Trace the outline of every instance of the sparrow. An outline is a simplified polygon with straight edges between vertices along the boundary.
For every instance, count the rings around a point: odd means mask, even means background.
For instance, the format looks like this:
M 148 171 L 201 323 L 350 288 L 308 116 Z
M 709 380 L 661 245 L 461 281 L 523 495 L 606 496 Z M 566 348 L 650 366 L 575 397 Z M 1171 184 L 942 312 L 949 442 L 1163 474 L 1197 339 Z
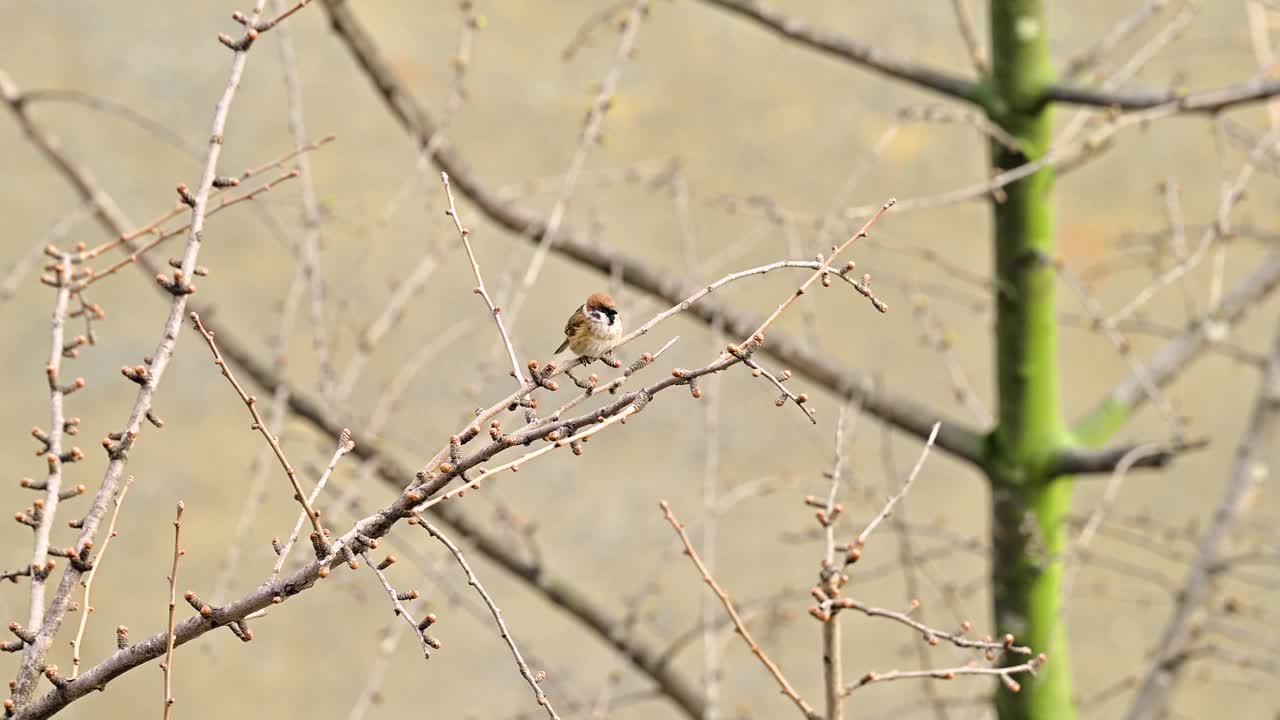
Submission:
M 616 344 L 622 336 L 622 322 L 612 297 L 605 293 L 594 293 L 570 316 L 564 328 L 565 340 L 556 351 L 557 355 L 567 348 L 578 356 L 593 360 L 606 355 Z

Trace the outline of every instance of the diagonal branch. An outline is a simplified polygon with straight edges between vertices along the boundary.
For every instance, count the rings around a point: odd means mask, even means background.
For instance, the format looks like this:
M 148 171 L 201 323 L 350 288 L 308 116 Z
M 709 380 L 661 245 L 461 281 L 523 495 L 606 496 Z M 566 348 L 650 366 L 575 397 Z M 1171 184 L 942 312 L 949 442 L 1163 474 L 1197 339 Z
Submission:
M 904 396 L 872 392 L 873 382 L 869 376 L 849 370 L 827 357 L 807 350 L 801 341 L 774 330 L 762 351 L 834 394 L 861 404 L 866 412 L 918 438 L 926 438 L 939 414 Z M 403 85 L 371 35 L 356 18 L 345 0 L 322 0 L 332 26 L 403 127 L 421 145 L 427 144 L 437 128 L 428 113 Z M 575 230 L 564 226 L 557 234 L 552 250 L 574 261 L 605 274 L 615 273 L 625 283 L 673 305 L 681 303 L 697 289 L 648 263 L 601 246 Z M 533 243 L 538 243 L 548 227 L 544 218 L 507 200 L 482 182 L 457 153 L 446 147 L 438 150 L 431 158 L 438 168 L 448 173 L 455 188 L 492 222 Z M 709 326 L 716 325 L 732 336 L 750 337 L 760 323 L 759 319 L 717 303 L 703 300 L 689 307 L 686 312 Z M 980 431 L 946 419 L 936 445 L 942 450 L 977 465 L 983 461 L 983 438 Z
M 858 42 L 839 33 L 812 25 L 779 12 L 756 0 L 701 0 L 705 3 L 747 19 L 785 39 L 876 72 L 956 99 L 979 103 L 979 87 L 978 83 L 915 62 L 905 57 L 895 55 L 876 47 Z
M 1271 294 L 1280 284 L 1280 252 L 1274 252 L 1261 261 L 1255 270 L 1224 296 L 1212 313 L 1198 319 L 1156 353 L 1145 366 L 1145 377 L 1159 389 L 1175 381 L 1189 365 L 1213 345 L 1215 336 L 1223 329 L 1239 322 L 1247 313 Z M 1112 432 L 1147 401 L 1148 397 L 1143 388 L 1143 381 L 1136 376 L 1131 376 L 1111 390 L 1107 396 L 1074 424 L 1075 432 L 1086 441 L 1099 441 Z
M 1233 525 L 1247 504 L 1247 498 L 1261 481 L 1259 455 L 1275 441 L 1280 424 L 1280 331 L 1278 329 L 1249 423 L 1237 447 L 1235 463 L 1230 480 L 1217 508 L 1210 526 L 1200 542 L 1198 555 L 1177 595 L 1174 608 L 1163 630 L 1148 671 L 1125 717 L 1129 720 L 1144 720 L 1161 716 L 1192 636 L 1192 618 L 1200 610 L 1207 598 L 1213 573 Z
M 636 669 L 650 678 L 658 688 L 686 717 L 697 719 L 703 716 L 704 701 L 697 688 L 689 683 L 684 674 L 670 664 L 660 647 L 645 645 L 623 631 L 622 619 L 611 616 L 609 606 L 594 599 L 582 585 L 535 560 L 524 559 L 506 537 L 488 525 L 472 519 L 455 505 L 446 503 L 430 509 L 435 517 L 471 544 L 475 551 L 525 583 L 550 604 L 569 615 L 629 661 Z M 266 363 L 253 356 L 224 330 L 220 340 L 224 355 L 267 393 L 285 386 L 290 410 L 322 432 L 340 433 L 342 425 L 323 404 L 290 384 Z M 350 454 L 375 466 L 379 480 L 398 491 L 416 474 L 373 442 L 358 442 Z

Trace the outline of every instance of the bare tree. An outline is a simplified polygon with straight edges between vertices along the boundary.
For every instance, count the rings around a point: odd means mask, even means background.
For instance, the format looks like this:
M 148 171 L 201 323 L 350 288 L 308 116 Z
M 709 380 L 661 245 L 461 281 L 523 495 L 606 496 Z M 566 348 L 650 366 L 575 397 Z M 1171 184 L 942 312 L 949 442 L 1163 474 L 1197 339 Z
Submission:
M 1228 113 L 1280 95 L 1270 43 L 1273 9 L 1250 1 L 1246 26 L 1260 74 L 1208 90 L 1148 89 L 1135 80 L 1197 17 L 1191 5 L 1143 1 L 1055 69 L 1044 0 L 992 0 L 977 18 L 964 0 L 949 3 L 970 74 L 867 44 L 830 25 L 752 0 L 624 1 L 582 13 L 580 27 L 559 27 L 565 63 L 600 53 L 582 127 L 562 134 L 569 150 L 547 178 L 502 186 L 462 142 L 471 113 L 473 52 L 491 20 L 473 0 L 457 3 L 444 112 L 433 116 L 393 56 L 346 0 L 260 1 L 231 15 L 236 33 L 211 33 L 232 57 L 205 144 L 194 149 L 181 130 L 111 95 L 74 89 L 29 89 L 0 69 L 0 93 L 26 143 L 75 196 L 38 245 L 22 239 L 0 296 L 28 322 L 50 316 L 47 338 L 14 356 L 42 359 L 48 421 L 32 430 L 44 477 L 19 481 L 29 504 L 14 516 L 33 536 L 1 577 L 28 591 L 1 647 L 17 660 L 6 717 L 49 718 L 152 661 L 163 667 L 163 717 L 199 714 L 182 690 L 205 662 L 184 645 L 224 627 L 243 644 L 297 595 L 322 586 L 353 593 L 390 619 L 373 664 L 342 667 L 362 685 L 349 716 L 364 717 L 388 694 L 406 633 L 432 673 L 472 637 L 454 620 L 468 615 L 502 644 L 493 686 L 518 694 L 521 716 L 606 717 L 650 704 L 689 718 L 722 718 L 767 682 L 804 718 L 959 716 L 971 705 L 992 706 L 1000 717 L 1075 717 L 1124 694 L 1130 718 L 1170 717 L 1173 693 L 1191 665 L 1274 679 L 1275 648 L 1254 632 L 1274 620 L 1274 602 L 1242 597 L 1240 590 L 1275 587 L 1276 541 L 1266 522 L 1249 523 L 1275 429 L 1280 342 L 1260 352 L 1229 334 L 1280 282 L 1274 236 L 1238 217 L 1249 185 L 1280 162 L 1275 111 L 1259 131 Z M 957 125 L 988 152 L 984 177 L 942 192 L 854 190 L 872 169 L 859 164 L 830 203 L 800 200 L 777 185 L 704 188 L 678 158 L 611 171 L 593 167 L 631 83 L 678 13 L 697 13 L 711 26 L 767 35 L 949 102 L 895 111 L 870 149 L 873 162 L 911 125 Z M 1158 230 L 1121 236 L 1090 266 L 1058 249 L 1054 180 L 1104 158 L 1128 131 L 1187 117 L 1208 117 L 1223 176 L 1208 220 L 1187 221 L 1201 198 L 1186 198 L 1173 177 L 1160 181 Z M 216 537 L 194 486 L 142 520 L 122 510 L 131 488 L 157 484 L 147 453 L 195 418 L 175 398 L 200 386 L 239 410 L 262 442 L 253 471 L 216 481 L 243 502 L 217 549 L 216 580 L 192 569 L 195 539 Z M 1220 433 L 1194 426 L 1173 389 L 1195 360 L 1210 353 L 1260 372 L 1263 382 L 1208 529 L 1123 511 L 1120 494 L 1135 471 L 1178 482 L 1184 453 L 1222 446 Z M 307 132 L 329 120 L 303 100 L 319 57 L 362 76 L 398 127 L 408 178 L 375 192 L 384 209 L 371 221 L 342 217 L 325 198 L 339 183 L 319 168 L 344 142 Z M 133 222 L 113 197 L 112 176 L 57 139 L 39 105 L 78 103 L 180 148 L 200 161 L 198 181 L 176 184 L 178 201 L 146 223 Z M 1100 687 L 1077 691 L 1066 641 L 1097 569 L 1160 587 L 1170 610 L 1149 654 Z M 591 484 L 624 484 L 656 467 L 700 480 L 701 513 L 692 529 L 682 484 L 644 490 L 650 552 L 611 550 L 608 563 L 631 580 L 623 589 L 572 568 L 589 557 L 544 549 L 539 528 L 609 524 L 557 511 L 557 494 L 591 497 Z M 130 558 L 105 555 L 119 532 L 153 533 L 172 521 L 164 601 L 137 593 L 155 624 L 140 638 L 115 622 L 111 649 L 100 653 L 92 600 Z M 562 259 L 599 276 L 622 301 L 626 335 L 601 359 L 539 356 L 560 339 L 538 334 L 581 300 L 558 291 Z M 269 360 L 235 298 L 254 289 L 254 274 L 215 252 L 235 234 L 221 228 L 245 211 L 283 241 L 280 265 L 267 270 L 281 307 Z M 836 349 L 852 323 L 869 346 L 881 326 L 912 327 L 956 409 L 937 393 L 858 370 Z M 925 460 L 933 450 L 983 477 L 989 499 L 987 539 L 906 512 L 932 486 Z M 223 153 L 250 154 L 232 109 L 246 84 L 260 103 L 260 48 L 276 41 L 283 73 L 277 157 L 235 174 Z M 893 218 L 974 201 L 990 204 L 992 272 L 979 271 L 956 244 L 909 244 Z M 157 338 L 119 368 L 137 392 L 122 409 L 94 394 L 111 356 L 101 331 L 120 297 L 130 312 L 160 296 L 165 307 Z M 782 569 L 734 574 L 743 548 L 722 525 L 748 505 L 768 508 L 751 534 L 772 545 L 808 544 L 810 592 L 792 590 Z M 634 235 L 600 234 L 596 196 L 610 189 L 634 205 L 669 203 L 684 270 Z M 1093 404 L 1076 399 L 1058 338 L 1077 328 L 1124 371 Z M 375 252 L 350 259 L 330 237 L 393 235 L 401 207 L 417 203 L 433 212 L 404 233 L 389 292 L 369 291 Z M 728 480 L 725 426 L 747 423 L 776 436 L 759 477 Z M 874 419 L 923 448 L 908 473 L 895 468 L 892 438 L 882 442 L 883 482 L 870 483 L 856 426 Z M 951 326 L 958 312 L 993 319 L 992 385 L 986 390 Z M 502 477 L 550 476 L 584 453 L 596 469 L 583 488 L 545 490 Z M 575 649 L 546 641 L 529 608 L 550 607 L 582 635 Z M 786 243 L 786 258 L 749 236 L 710 235 L 694 225 L 726 216 Z M 90 453 L 73 444 L 81 429 L 109 422 L 99 483 Z M 657 465 L 677 436 L 697 437 L 703 461 Z M 588 642 L 606 648 L 617 666 L 602 683 L 578 655 Z M 209 433 L 184 454 L 182 473 L 202 474 L 201 457 L 227 449 Z M 895 628 L 914 647 L 896 660 L 869 623 L 857 616 Z M 667 332 L 683 318 L 709 327 L 713 350 Z M 875 599 L 879 577 L 899 577 L 905 610 Z M 804 602 L 820 633 L 793 633 L 787 605 Z M 1073 500 L 1073 488 L 1091 476 L 1106 480 L 1095 507 Z M 1109 443 L 1142 408 L 1151 411 L 1135 442 Z M 708 406 L 701 422 L 675 408 L 682 390 Z M 324 19 L 333 39 L 317 50 L 302 23 Z M 909 278 L 875 267 L 892 252 L 906 258 Z M 1125 548 L 1166 545 L 1158 560 L 1133 562 Z M 200 357 L 198 377 L 171 372 L 180 356 Z M 90 215 L 107 238 L 94 244 L 76 228 Z M 778 290 L 759 303 L 737 289 L 757 282 Z M 985 559 L 987 577 L 957 570 L 960 557 Z M 297 191 L 297 229 L 276 218 Z M 803 506 L 817 522 L 806 531 L 787 514 Z M 683 651 L 700 643 L 702 672 L 692 672 Z M 254 455 L 242 432 L 227 434 L 237 454 Z M 70 647 L 71 673 L 58 669 L 59 638 Z M 352 100 L 350 107 L 381 122 L 382 109 Z M 162 246 L 181 236 L 181 254 L 162 262 Z M 1057 309 L 1059 290 L 1082 308 L 1074 315 Z M 468 705 L 492 717 L 500 706 L 483 697 Z M 552 511 L 531 509 L 528 493 L 544 493 Z M 16 363 L 14 388 L 30 390 L 29 373 Z M 1176 292 L 1180 314 L 1152 309 Z M 862 690 L 906 686 L 921 680 L 924 692 Z M 1059 105 L 1077 108 L 1063 125 L 1053 119 Z M 163 205 L 145 194 L 126 204 Z

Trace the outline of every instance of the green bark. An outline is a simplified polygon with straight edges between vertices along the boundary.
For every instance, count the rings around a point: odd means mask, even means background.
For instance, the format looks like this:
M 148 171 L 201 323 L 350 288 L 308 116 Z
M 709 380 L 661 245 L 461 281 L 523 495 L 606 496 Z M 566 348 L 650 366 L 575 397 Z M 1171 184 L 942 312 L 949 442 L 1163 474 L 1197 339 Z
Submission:
M 993 593 L 997 628 L 1050 658 L 1037 677 L 1020 676 L 1021 693 L 998 690 L 997 705 L 1001 720 L 1075 718 L 1061 605 L 1062 559 L 1067 540 L 1066 516 L 1070 508 L 1072 480 L 1050 477 L 1047 464 L 1056 451 L 1071 441 L 1063 420 L 1060 405 L 1054 271 L 1048 261 L 1054 256 L 1053 169 L 1044 169 L 1006 187 L 1003 202 L 993 202 L 996 288 L 996 360 L 999 420 L 987 443 L 987 468 L 992 490 Z M 1040 100 L 1053 75 L 1046 36 L 1044 0 L 991 0 L 990 11 L 992 54 L 985 103 L 991 119 L 1020 141 L 1020 152 L 992 142 L 992 164 L 997 172 L 1014 168 L 1045 153 L 1052 139 L 1052 108 Z M 1010 665 L 1022 661 L 1010 656 Z

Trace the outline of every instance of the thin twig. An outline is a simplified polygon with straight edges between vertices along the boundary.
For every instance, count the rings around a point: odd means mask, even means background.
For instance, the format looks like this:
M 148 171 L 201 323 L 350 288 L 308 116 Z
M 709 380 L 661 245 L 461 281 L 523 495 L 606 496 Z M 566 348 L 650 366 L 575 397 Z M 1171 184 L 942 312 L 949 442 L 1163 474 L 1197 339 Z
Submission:
M 935 441 L 942 423 L 936 421 L 916 463 L 898 493 L 891 497 L 880 511 L 857 536 L 850 547 L 850 553 L 859 552 L 873 531 L 891 514 L 894 507 L 908 492 L 922 468 L 927 457 Z
M 297 159 L 300 177 L 303 224 L 303 236 L 300 242 L 303 272 L 309 289 L 310 326 L 318 367 L 320 389 L 323 397 L 331 397 L 334 386 L 334 375 L 327 330 L 323 284 L 319 269 L 320 219 L 320 206 L 311 170 L 309 154 L 303 153 Z M 285 25 L 278 29 L 280 50 L 289 108 L 288 116 L 290 130 L 295 146 L 305 145 L 307 136 L 304 121 L 302 88 L 297 58 L 290 31 Z M 271 0 L 278 19 L 271 24 L 278 22 L 311 0 L 303 0 L 286 11 L 283 0 Z
M 829 272 L 836 259 L 856 241 L 868 236 L 870 230 L 885 212 L 896 204 L 896 199 L 890 198 L 864 223 L 862 227 L 840 246 L 832 248 L 831 254 L 820 263 L 818 268 L 785 300 L 772 313 L 753 333 L 742 341 L 744 344 L 752 338 L 762 338 L 771 325 L 801 296 L 808 290 L 811 285 Z
M 75 637 L 71 644 L 73 657 L 73 667 L 71 679 L 78 677 L 81 665 L 80 650 L 83 637 L 89 617 L 96 610 L 91 603 L 91 592 L 94 579 L 100 568 L 112 539 L 117 535 L 115 528 L 121 506 L 134 479 L 131 474 L 125 481 L 113 499 L 113 508 L 106 535 L 97 556 L 93 559 L 91 568 L 83 580 L 84 593 L 81 605 L 82 611 Z
M 229 366 L 222 356 L 214 340 L 214 333 L 206 329 L 197 313 L 193 312 L 189 315 L 195 328 L 205 340 L 214 357 L 214 363 L 228 380 L 248 410 L 253 420 L 251 429 L 259 432 L 269 444 L 285 472 L 294 491 L 294 499 L 302 506 L 304 513 L 312 525 L 314 530 L 322 541 L 325 537 L 325 532 L 321 523 L 319 512 L 315 510 L 297 478 L 297 473 L 288 460 L 277 438 L 267 426 L 257 409 L 257 399 L 246 392 L 232 373 Z
M 304 510 L 297 519 L 294 527 L 287 541 L 282 547 L 272 572 L 272 579 L 277 579 L 291 550 L 295 545 L 300 534 L 304 517 L 314 517 L 305 508 L 316 500 L 322 491 L 340 459 L 355 448 L 355 443 L 351 438 L 351 430 L 344 428 L 339 436 L 336 448 L 330 459 L 329 463 L 309 497 L 305 499 Z M 318 530 L 321 540 L 325 540 L 324 532 Z
M 1164 9 L 1170 0 L 1146 0 L 1129 15 L 1122 18 L 1104 35 L 1092 44 L 1076 53 L 1066 62 L 1062 75 L 1065 79 L 1074 79 L 1100 62 L 1103 57 L 1139 28 L 1152 17 Z
M 426 626 L 435 620 L 431 614 L 426 616 L 422 624 L 415 620 L 409 610 L 404 604 L 404 600 L 412 600 L 418 597 L 417 591 L 411 591 L 405 594 L 396 591 L 389 581 L 381 566 L 370 558 L 367 550 L 361 553 L 367 566 L 374 572 L 393 605 L 394 614 L 405 621 L 419 641 L 425 658 L 429 660 L 433 648 L 432 641 L 426 633 Z M 387 562 L 392 563 L 394 556 L 388 556 Z
M 857 682 L 849 685 L 843 690 L 846 695 L 871 683 L 920 678 L 949 680 L 961 675 L 982 675 L 998 677 L 1011 692 L 1019 692 L 1022 685 L 1012 677 L 1016 674 L 1027 673 L 1034 675 L 1036 671 L 1048 659 L 1043 653 L 1030 661 L 1014 666 L 988 667 L 969 665 L 959 667 L 931 670 L 909 671 L 869 672 Z
M 467 253 L 477 285 L 474 292 L 480 295 L 488 308 L 500 334 L 501 339 L 509 357 L 512 367 L 512 375 L 518 385 L 522 385 L 525 379 L 515 350 L 501 316 L 502 309 L 496 306 L 485 287 L 480 268 L 470 242 L 470 229 L 463 226 L 457 211 L 448 172 L 441 172 L 441 178 L 448 200 L 448 208 L 445 212 L 452 220 Z
M 512 653 L 521 675 L 533 690 L 537 703 L 545 709 L 552 720 L 560 720 L 549 699 L 540 687 L 540 680 L 529 668 L 522 656 L 502 616 L 502 612 L 480 582 L 459 548 L 436 527 L 415 513 L 413 516 L 424 530 L 447 547 L 463 569 L 468 579 L 468 584 L 475 588 L 490 611 L 503 639 Z
M 1238 444 L 1232 474 L 1208 529 L 1200 540 L 1197 556 L 1177 594 L 1174 607 L 1165 625 L 1137 694 L 1124 716 L 1129 720 L 1143 720 L 1161 715 L 1181 664 L 1176 659 L 1186 649 L 1192 633 L 1191 621 L 1207 599 L 1215 565 L 1233 526 L 1247 504 L 1246 500 L 1261 478 L 1259 453 L 1273 441 L 1280 422 L 1280 328 L 1272 340 L 1272 348 L 1249 423 Z
M 918 562 L 908 522 L 905 501 L 899 501 L 899 510 L 892 514 L 889 521 L 898 541 L 897 564 L 901 567 L 907 598 L 918 600 L 921 596 L 918 575 L 924 561 Z M 882 426 L 881 456 L 885 472 L 884 481 L 890 492 L 895 478 L 899 475 L 893 455 L 892 438 L 888 428 Z M 949 720 L 945 699 L 939 696 L 937 688 L 932 684 L 925 684 L 924 693 L 937 720 Z M 929 665 L 928 647 L 927 643 L 912 643 L 918 664 L 922 667 Z M 929 621 L 921 606 L 915 614 L 923 624 Z M 867 583 L 866 575 L 860 575 L 861 583 Z M 841 614 L 835 613 L 831 622 Z
M 983 48 L 983 43 L 979 38 L 966 0 L 952 0 L 953 7 L 957 22 L 974 68 L 979 76 L 985 76 L 988 71 L 988 65 Z
M 490 469 L 481 469 L 479 474 L 469 480 L 463 485 L 430 499 L 415 507 L 415 512 L 421 512 L 434 506 L 465 494 L 468 489 L 479 489 L 479 485 L 485 480 L 506 470 L 518 472 L 524 463 L 558 448 L 574 444 L 595 434 L 616 423 L 625 423 L 629 417 L 639 412 L 639 405 L 631 404 L 620 411 L 577 433 L 565 436 L 557 436 L 548 444 L 537 450 L 529 452 L 514 460 Z
M 1101 499 L 1069 548 L 1063 561 L 1066 576 L 1062 583 L 1063 589 L 1061 595 L 1064 601 L 1061 612 L 1065 612 L 1081 567 L 1078 561 L 1081 554 L 1086 552 L 1093 539 L 1111 511 L 1130 469 L 1145 457 L 1165 451 L 1162 446 L 1146 444 L 1137 446 L 1124 455 L 1118 463 L 1105 488 Z
M 186 553 L 181 546 L 182 519 L 185 506 L 183 502 L 179 501 L 176 508 L 176 515 L 174 523 L 174 547 L 171 572 L 169 577 L 170 595 L 168 607 L 168 626 L 164 667 L 164 720 L 170 720 L 176 700 L 173 696 L 172 685 L 174 651 L 176 639 L 175 626 L 177 599 L 177 576 L 180 558 Z
M 691 543 L 684 526 L 676 517 L 665 500 L 661 500 L 659 504 L 666 519 L 677 533 L 685 549 L 685 554 L 689 556 L 706 583 L 719 599 L 733 622 L 737 632 L 773 677 L 782 691 L 805 716 L 809 720 L 819 720 L 822 716 L 805 700 L 799 695 L 778 666 L 764 651 L 751 634 L 728 594 L 707 571 L 706 567 Z
M 227 542 L 222 567 L 214 583 L 212 595 L 213 602 L 220 602 L 225 599 L 226 592 L 239 565 L 243 544 L 254 522 L 258 510 L 264 500 L 267 489 L 267 478 L 270 471 L 270 446 L 262 446 L 252 462 L 252 474 L 245 492 L 244 504 L 233 535 Z M 305 275 L 299 267 L 285 293 L 272 353 L 272 367 L 277 372 L 283 372 L 287 359 L 288 343 L 304 290 Z M 283 433 L 290 389 L 280 385 L 272 391 L 268 427 L 275 433 Z
M 844 597 L 827 603 L 820 609 L 827 611 L 852 609 L 871 617 L 889 619 L 918 631 L 931 644 L 944 641 L 960 648 L 997 652 L 1002 651 L 1027 656 L 1032 655 L 1034 651 L 1030 647 L 1015 645 L 1016 638 L 1008 633 L 998 641 L 990 639 L 973 640 L 960 633 L 946 631 L 932 627 L 914 619 L 907 613 L 869 606 L 849 597 Z M 912 603 L 913 610 L 918 606 L 917 602 Z

